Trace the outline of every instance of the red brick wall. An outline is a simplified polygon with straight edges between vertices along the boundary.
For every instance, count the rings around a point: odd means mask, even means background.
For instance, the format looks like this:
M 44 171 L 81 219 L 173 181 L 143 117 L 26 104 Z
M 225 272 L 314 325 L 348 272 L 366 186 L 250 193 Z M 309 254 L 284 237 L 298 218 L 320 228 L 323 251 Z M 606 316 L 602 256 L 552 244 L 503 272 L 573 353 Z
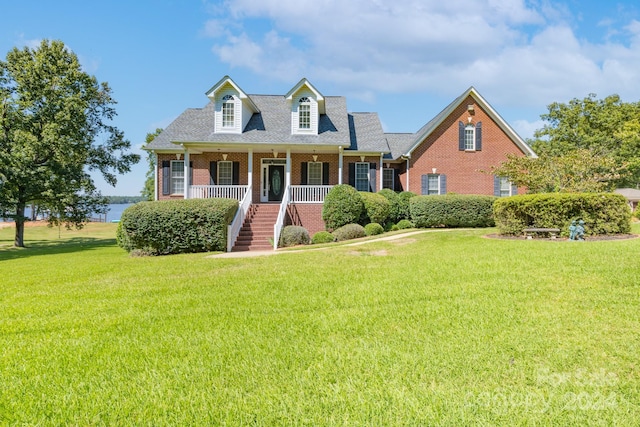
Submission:
M 436 128 L 422 144 L 413 151 L 410 162 L 411 168 L 409 173 L 410 185 L 409 190 L 417 194 L 421 194 L 421 175 L 432 173 L 432 169 L 436 167 L 436 173 L 446 175 L 447 181 L 447 193 L 470 194 L 482 194 L 493 195 L 494 183 L 493 175 L 481 171 L 490 171 L 492 166 L 496 166 L 506 159 L 506 153 L 520 155 L 524 154 L 477 103 L 470 95 L 447 119 Z M 458 151 L 458 121 L 468 124 L 468 117 L 472 117 L 472 124 L 482 122 L 482 150 L 470 152 Z M 467 110 L 467 105 L 474 105 L 474 114 L 470 114 Z M 406 172 L 401 175 L 403 186 L 406 182 Z
M 287 225 L 297 225 L 306 228 L 309 234 L 311 238 L 316 232 L 325 230 L 325 225 L 322 219 L 322 204 L 291 204 L 288 208 L 288 212 Z

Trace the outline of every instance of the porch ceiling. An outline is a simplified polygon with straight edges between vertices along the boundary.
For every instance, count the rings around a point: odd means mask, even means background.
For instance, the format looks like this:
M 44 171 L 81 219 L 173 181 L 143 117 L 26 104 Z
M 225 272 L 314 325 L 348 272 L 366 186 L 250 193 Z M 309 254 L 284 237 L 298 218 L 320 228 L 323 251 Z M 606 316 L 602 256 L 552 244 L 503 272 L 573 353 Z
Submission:
M 182 143 L 182 147 L 192 154 L 199 154 L 207 152 L 230 153 L 246 153 L 250 148 L 255 153 L 272 153 L 277 151 L 279 153 L 286 153 L 287 149 L 296 154 L 302 153 L 335 154 L 339 153 L 340 146 L 330 145 L 288 145 L 284 144 L 280 145 L 272 144 L 265 145 L 263 144 L 257 145 L 241 144 L 243 145 L 233 144 L 216 144 Z

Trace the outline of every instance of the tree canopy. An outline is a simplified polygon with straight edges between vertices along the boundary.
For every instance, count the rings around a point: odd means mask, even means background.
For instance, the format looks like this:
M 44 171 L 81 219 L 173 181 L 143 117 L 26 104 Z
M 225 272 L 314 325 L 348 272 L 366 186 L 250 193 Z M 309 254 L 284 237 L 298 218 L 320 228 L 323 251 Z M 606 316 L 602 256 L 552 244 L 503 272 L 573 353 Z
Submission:
M 548 113 L 541 115 L 545 125 L 534 133 L 534 140 L 528 141 L 539 157 L 531 158 L 511 156 L 499 166 L 493 168 L 492 173 L 509 178 L 515 185 L 527 187 L 529 192 L 593 192 L 613 190 L 617 187 L 636 187 L 640 182 L 640 103 L 623 103 L 618 95 L 612 95 L 602 99 L 596 99 L 596 94 L 591 94 L 583 99 L 573 99 L 567 103 L 554 102 L 548 106 Z
M 573 153 L 577 150 L 589 150 L 581 153 L 612 160 L 618 168 L 618 177 L 612 180 L 612 185 L 620 187 L 636 187 L 640 182 L 640 103 L 623 103 L 618 95 L 610 95 L 603 99 L 597 99 L 595 94 L 591 94 L 583 99 L 573 99 L 567 103 L 553 103 L 548 106 L 548 112 L 540 117 L 546 122 L 542 129 L 535 132 L 532 147 L 542 157 L 558 157 Z
M 118 174 L 128 172 L 131 166 L 139 160 L 139 155 L 128 152 L 130 143 L 112 122 L 116 115 L 111 90 L 107 83 L 98 83 L 95 77 L 84 72 L 76 55 L 61 42 L 44 40 L 37 48 L 11 49 L 4 61 L 0 61 L 0 216 L 14 218 L 16 226 L 15 246 L 24 246 L 24 212 L 26 203 L 34 203 L 50 212 L 50 222 L 80 226 L 91 212 L 100 212 L 107 202 L 97 190 L 90 175 L 91 171 L 99 171 L 107 183 L 115 186 Z

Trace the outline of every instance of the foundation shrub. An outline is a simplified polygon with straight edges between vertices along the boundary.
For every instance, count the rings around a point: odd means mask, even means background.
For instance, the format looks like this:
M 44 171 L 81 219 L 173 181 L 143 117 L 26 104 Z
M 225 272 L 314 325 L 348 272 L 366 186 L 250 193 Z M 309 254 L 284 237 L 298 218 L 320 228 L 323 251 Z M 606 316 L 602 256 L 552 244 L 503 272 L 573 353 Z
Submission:
M 354 239 L 363 237 L 366 235 L 364 227 L 358 224 L 347 224 L 333 231 L 333 234 L 336 240 L 337 241 L 341 241 Z
M 384 223 L 389 216 L 391 207 L 391 205 L 388 199 L 379 193 L 359 192 L 364 206 L 359 222 L 362 226 L 371 223 L 376 223 L 380 224 Z
M 359 192 L 352 186 L 345 184 L 335 186 L 330 190 L 325 198 L 322 211 L 322 218 L 328 230 L 334 230 L 347 224 L 358 222 L 364 209 L 362 199 Z
M 308 232 L 305 228 L 300 226 L 291 225 L 283 228 L 280 235 L 279 246 L 282 247 L 287 247 L 299 245 L 308 245 L 311 240 Z
M 400 203 L 398 193 L 390 189 L 383 189 L 377 192 L 388 200 L 390 204 L 389 213 L 387 220 L 389 222 L 396 223 L 399 219 L 400 207 Z
M 409 202 L 412 197 L 416 196 L 416 194 L 412 192 L 408 191 L 403 191 L 398 194 L 398 215 L 397 220 L 406 219 L 411 219 L 410 206 Z
M 335 241 L 335 236 L 329 232 L 327 231 L 320 231 L 316 233 L 315 233 L 312 238 L 312 243 L 315 244 L 330 243 Z
M 559 228 L 564 236 L 569 235 L 568 228 L 573 220 L 582 219 L 585 223 L 585 235 L 625 234 L 630 232 L 630 224 L 631 212 L 624 197 L 618 194 L 608 193 L 540 193 L 542 194 L 521 195 L 497 199 L 493 208 L 496 225 L 501 234 L 512 235 L 522 234 L 523 229 L 531 227 L 548 228 Z
M 410 199 L 410 205 L 411 219 L 416 227 L 487 227 L 494 226 L 492 205 L 496 197 L 479 195 L 441 195 L 435 196 L 416 196 Z
M 399 230 L 412 228 L 415 226 L 414 225 L 410 220 L 406 219 L 401 219 L 396 225 L 396 229 Z
M 135 254 L 161 255 L 226 250 L 227 240 L 227 226 L 231 223 L 238 208 L 238 201 L 230 199 L 182 199 L 163 201 L 141 202 L 126 209 L 121 216 L 116 235 L 118 245 L 129 252 L 136 250 Z
M 384 229 L 380 224 L 376 223 L 369 223 L 364 227 L 365 233 L 367 236 L 378 235 L 384 233 Z

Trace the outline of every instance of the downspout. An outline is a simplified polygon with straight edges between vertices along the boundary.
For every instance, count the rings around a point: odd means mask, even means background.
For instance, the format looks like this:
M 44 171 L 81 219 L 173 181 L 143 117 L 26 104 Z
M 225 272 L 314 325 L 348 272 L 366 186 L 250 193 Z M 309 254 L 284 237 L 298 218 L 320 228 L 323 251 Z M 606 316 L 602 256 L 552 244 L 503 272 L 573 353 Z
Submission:
M 410 191 L 410 167 L 410 156 L 406 156 L 406 191 Z
M 154 152 L 155 157 L 155 161 L 154 182 L 154 200 L 157 201 L 158 199 L 158 168 L 159 170 L 158 156 L 157 152 Z
M 380 191 L 383 187 L 383 159 L 384 153 L 380 153 L 380 164 L 379 168 L 380 172 L 379 183 L 379 189 Z
M 184 199 L 188 199 L 189 197 L 189 187 L 191 184 L 189 180 L 189 170 L 190 156 L 188 150 L 185 149 L 184 156 Z
M 343 183 L 343 147 L 341 146 L 339 146 L 339 166 L 338 183 L 339 185 Z

